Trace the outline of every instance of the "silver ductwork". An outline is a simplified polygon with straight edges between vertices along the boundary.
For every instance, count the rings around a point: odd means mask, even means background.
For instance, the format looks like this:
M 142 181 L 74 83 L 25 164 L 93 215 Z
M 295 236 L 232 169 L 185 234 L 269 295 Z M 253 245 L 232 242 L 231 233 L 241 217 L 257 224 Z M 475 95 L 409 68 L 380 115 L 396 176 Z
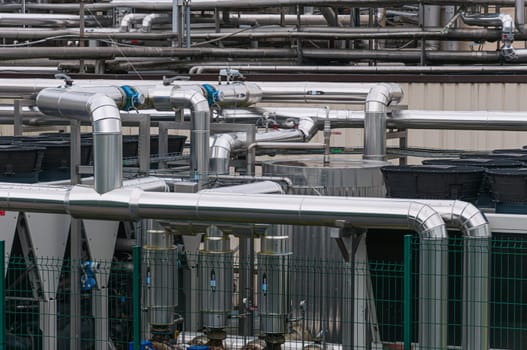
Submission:
M 470 203 L 460 201 L 420 200 L 422 202 L 429 205 L 441 215 L 448 226 L 461 230 L 464 237 L 463 285 L 462 310 L 462 348 L 469 350 L 490 349 L 490 275 L 491 233 L 488 222 L 483 213 L 476 207 Z
M 280 196 L 278 201 L 276 195 L 255 195 L 216 193 L 185 194 L 181 193 L 156 193 L 144 192 L 138 189 L 120 189 L 104 194 L 100 194 L 89 188 L 77 186 L 67 190 L 61 188 L 57 189 L 41 186 L 0 186 L 0 208 L 7 210 L 40 212 L 65 213 L 77 218 L 85 218 L 129 221 L 144 218 L 163 220 L 175 220 L 238 223 L 262 223 L 325 226 L 335 226 L 350 225 L 361 228 L 411 229 L 419 233 L 422 244 L 420 272 L 421 279 L 420 298 L 420 343 L 441 348 L 446 347 L 446 293 L 446 283 L 447 271 L 446 251 L 438 248 L 446 244 L 447 234 L 442 216 L 425 204 L 404 200 L 395 200 L 379 198 L 365 198 L 310 196 Z M 434 291 L 435 298 L 429 298 L 428 291 Z
M 37 96 L 36 103 L 41 112 L 48 115 L 71 119 L 78 119 L 91 122 L 93 135 L 95 190 L 100 194 L 122 187 L 122 140 L 120 112 L 114 100 L 102 94 L 76 91 L 74 92 L 67 89 L 43 89 Z
M 143 18 L 141 31 L 145 32 L 149 32 L 152 30 L 152 26 L 155 24 L 169 24 L 172 18 L 171 15 L 165 14 L 149 14 Z
M 403 98 L 403 92 L 399 85 L 393 84 L 379 84 L 371 89 L 366 98 L 364 126 L 364 153 L 363 158 L 366 160 L 384 160 L 386 153 L 386 122 L 389 103 L 397 103 Z
M 145 14 L 133 13 L 129 13 L 124 16 L 121 20 L 119 28 L 120 33 L 121 32 L 126 32 L 130 31 L 131 28 L 134 23 L 137 23 L 142 22 L 145 17 L 149 15 Z
M 517 60 L 518 58 L 512 44 L 514 40 L 514 21 L 510 15 L 501 13 L 491 14 L 467 14 L 463 13 L 461 17 L 464 23 L 468 25 L 489 26 L 497 26 L 502 28 L 501 39 L 503 41 L 503 45 L 501 49 L 501 54 L 505 61 L 509 62 Z M 516 8 L 518 11 L 518 4 L 516 4 Z
M 191 176 L 201 185 L 206 182 L 208 177 L 210 152 L 209 148 L 210 126 L 211 113 L 208 100 L 204 95 L 206 93 L 198 86 L 187 86 L 183 87 L 162 87 L 153 89 L 149 91 L 149 97 L 156 110 L 169 111 L 179 108 L 190 108 L 192 114 L 191 119 Z M 223 98 L 218 93 L 218 101 Z

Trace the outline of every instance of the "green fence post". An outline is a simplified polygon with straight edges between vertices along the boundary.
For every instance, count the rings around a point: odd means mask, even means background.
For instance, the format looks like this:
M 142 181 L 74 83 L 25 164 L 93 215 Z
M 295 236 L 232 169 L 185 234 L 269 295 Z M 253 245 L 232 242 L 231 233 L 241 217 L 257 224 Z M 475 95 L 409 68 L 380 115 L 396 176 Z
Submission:
M 141 246 L 134 246 L 133 249 L 133 350 L 140 350 L 141 346 Z
M 412 258 L 412 235 L 404 235 L 404 286 L 403 315 L 403 330 L 404 350 L 411 350 L 412 325 L 411 322 L 411 286 L 412 288 L 411 280 Z

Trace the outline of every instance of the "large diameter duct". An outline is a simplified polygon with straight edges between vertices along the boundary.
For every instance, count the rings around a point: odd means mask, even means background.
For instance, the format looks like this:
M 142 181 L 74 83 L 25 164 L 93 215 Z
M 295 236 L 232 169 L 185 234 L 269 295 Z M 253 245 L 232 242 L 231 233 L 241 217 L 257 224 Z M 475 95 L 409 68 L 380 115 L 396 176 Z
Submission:
M 175 307 L 177 306 L 177 268 L 177 251 L 175 247 L 172 243 L 172 235 L 164 230 L 149 230 L 147 233 L 147 244 L 143 247 L 144 253 L 144 257 L 145 295 L 145 306 L 148 312 L 151 330 L 156 331 L 166 331 L 173 324 Z
M 119 189 L 101 195 L 92 189 L 80 186 L 76 186 L 67 191 L 61 190 L 57 191 L 43 186 L 0 186 L 0 208 L 6 210 L 67 213 L 77 218 L 119 220 L 136 220 L 140 218 L 148 218 L 162 220 L 176 220 L 239 223 L 259 223 L 328 226 L 352 225 L 361 228 L 410 229 L 417 231 L 426 248 L 434 244 L 434 248 L 422 251 L 422 261 L 429 261 L 431 265 L 421 264 L 421 291 L 434 290 L 445 291 L 447 274 L 445 253 L 438 253 L 437 247 L 446 244 L 447 234 L 444 222 L 441 216 L 427 205 L 406 200 L 309 196 L 283 196 L 269 195 L 253 195 L 218 193 L 185 194 L 181 193 L 154 193 L 144 192 L 138 189 Z M 421 343 L 441 348 L 446 348 L 446 295 L 440 294 L 434 299 L 423 293 L 420 297 L 420 309 L 431 311 L 420 313 L 419 323 L 421 328 L 420 334 L 431 335 L 426 339 L 420 339 Z M 433 255 L 427 258 L 428 253 Z
M 469 350 L 490 349 L 490 273 L 491 233 L 488 222 L 484 215 L 480 210 L 470 203 L 459 201 L 419 200 L 435 209 L 441 215 L 448 226 L 461 230 L 464 237 L 463 286 L 462 309 L 462 348 Z
M 233 287 L 233 252 L 230 248 L 230 239 L 225 235 L 215 226 L 210 226 L 207 230 L 207 235 L 204 242 L 204 249 L 199 252 L 199 271 L 201 298 L 201 310 L 203 318 L 203 326 L 209 329 L 217 331 L 223 331 L 228 325 L 228 317 L 232 309 Z
M 397 103 L 403 98 L 403 92 L 399 85 L 395 84 L 379 84 L 371 89 L 366 98 L 364 128 L 364 153 L 363 158 L 367 160 L 384 160 L 386 153 L 386 122 L 388 110 L 388 105 L 393 102 Z
M 209 104 L 209 100 L 205 97 L 206 93 L 201 87 L 188 87 L 167 87 L 157 88 L 149 91 L 149 97 L 157 110 L 166 111 L 174 110 L 176 108 L 190 108 L 191 112 L 191 170 L 195 180 L 201 185 L 206 182 L 209 170 L 209 148 L 210 126 L 211 113 Z M 222 96 L 218 93 L 214 99 L 211 95 L 211 101 L 216 100 L 221 100 Z
M 43 113 L 48 115 L 71 119 L 90 120 L 93 131 L 94 166 L 95 188 L 98 193 L 104 193 L 122 186 L 122 139 L 120 113 L 114 101 L 105 95 L 96 93 L 74 92 L 64 89 L 43 89 L 36 98 L 36 104 Z

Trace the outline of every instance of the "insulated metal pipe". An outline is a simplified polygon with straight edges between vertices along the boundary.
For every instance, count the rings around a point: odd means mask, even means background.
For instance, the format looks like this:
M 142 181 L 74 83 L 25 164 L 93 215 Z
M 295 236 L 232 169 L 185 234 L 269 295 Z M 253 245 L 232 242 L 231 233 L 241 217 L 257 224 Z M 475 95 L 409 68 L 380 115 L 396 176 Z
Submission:
M 141 30 L 144 32 L 150 32 L 154 24 L 169 24 L 172 19 L 171 15 L 165 14 L 161 14 L 153 13 L 155 14 L 150 14 L 144 17 L 142 21 L 142 26 Z
M 447 226 L 462 230 L 464 238 L 463 285 L 462 310 L 462 348 L 469 350 L 490 350 L 490 273 L 491 233 L 487 219 L 479 209 L 470 203 L 460 201 L 420 200 L 420 202 L 429 205 L 441 215 Z
M 208 101 L 201 88 L 202 87 L 169 87 L 157 88 L 149 91 L 149 97 L 157 110 L 166 111 L 184 107 L 190 108 L 192 114 L 191 121 L 191 168 L 192 174 L 200 186 L 206 182 L 208 177 L 210 156 L 209 151 L 210 123 L 211 113 Z
M 121 32 L 129 32 L 131 28 L 131 27 L 134 23 L 138 23 L 142 21 L 147 15 L 148 14 L 133 13 L 129 13 L 124 16 L 121 20 L 119 28 L 120 33 Z M 108 35 L 108 33 L 105 34 Z
M 421 292 L 446 289 L 446 277 L 448 272 L 444 254 L 437 251 L 446 242 L 447 234 L 444 222 L 441 216 L 427 205 L 406 200 L 398 200 L 379 198 L 361 198 L 313 196 L 283 196 L 269 195 L 255 195 L 216 193 L 199 193 L 195 194 L 175 193 L 156 193 L 144 192 L 139 189 L 119 189 L 102 195 L 89 188 L 76 186 L 66 191 L 42 186 L 0 186 L 0 208 L 7 210 L 67 213 L 77 218 L 119 220 L 135 220 L 141 218 L 194 221 L 240 223 L 260 223 L 329 226 L 351 225 L 359 228 L 410 229 L 417 231 L 423 243 L 421 271 Z M 420 294 L 420 334 L 434 336 L 428 339 L 419 339 L 425 344 L 431 344 L 437 348 L 446 348 L 446 298 L 431 298 L 426 294 Z
M 516 27 L 519 31 L 523 33 L 527 31 L 527 29 L 525 25 L 525 0 L 515 0 L 515 21 Z
M 66 89 L 43 89 L 37 96 L 36 103 L 40 110 L 45 114 L 58 117 L 85 120 L 89 120 L 92 124 L 94 159 L 95 190 L 99 193 L 104 193 L 122 186 L 122 141 L 120 112 L 114 100 L 102 94 L 70 91 Z
M 364 152 L 363 159 L 368 160 L 384 160 L 386 153 L 386 121 L 388 109 L 388 105 L 393 102 L 397 103 L 403 98 L 403 92 L 399 85 L 393 84 L 379 84 L 370 90 L 366 99 L 365 109 L 364 132 Z

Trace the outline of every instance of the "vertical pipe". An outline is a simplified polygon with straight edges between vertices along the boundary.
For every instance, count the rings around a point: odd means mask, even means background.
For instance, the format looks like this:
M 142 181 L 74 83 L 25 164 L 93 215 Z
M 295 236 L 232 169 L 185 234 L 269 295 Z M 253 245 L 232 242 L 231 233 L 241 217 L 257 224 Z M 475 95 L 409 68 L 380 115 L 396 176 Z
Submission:
M 447 349 L 447 310 L 448 254 L 447 247 L 448 239 L 440 238 L 442 239 L 422 237 L 420 242 L 419 295 L 419 349 L 423 350 L 442 349 Z
M 475 237 L 464 237 L 464 244 L 463 299 L 462 312 L 463 317 L 462 328 L 463 326 L 462 348 L 468 350 L 486 350 L 490 348 L 490 309 L 489 305 L 490 299 L 490 285 L 489 281 L 490 271 L 490 262 L 491 242 L 489 238 Z
M 4 286 L 5 278 L 5 241 L 1 239 L 0 244 L 0 275 L 1 273 L 0 280 L 0 349 L 5 349 L 6 346 L 5 341 L 5 314 L 6 316 L 5 309 L 5 289 L 4 291 L 5 285 Z
M 80 287 L 80 259 L 82 252 L 82 246 L 81 227 L 82 223 L 81 219 L 71 218 L 70 243 L 70 254 L 71 268 L 70 291 L 70 349 L 81 349 L 81 311 L 80 306 L 81 302 Z
M 404 238 L 404 293 L 403 308 L 404 306 L 403 315 L 403 330 L 404 350 L 411 350 L 411 337 L 412 333 L 411 316 L 411 281 L 412 259 L 412 250 L 411 246 L 412 242 L 412 235 L 405 235 Z
M 134 246 L 133 249 L 133 316 L 133 350 L 141 350 L 141 246 Z
M 186 3 L 188 4 L 185 6 L 185 27 L 186 39 L 186 48 L 190 48 L 191 44 L 191 23 L 190 8 L 190 4 Z
M 80 122 L 76 120 L 71 120 L 70 124 L 70 177 L 72 186 L 80 183 L 80 175 L 78 171 L 78 166 L 80 166 L 81 160 L 81 137 Z
M 172 32 L 174 33 L 178 33 L 178 20 L 179 14 L 178 9 L 178 0 L 172 0 Z M 176 39 L 172 41 L 172 47 L 177 47 L 177 37 Z

